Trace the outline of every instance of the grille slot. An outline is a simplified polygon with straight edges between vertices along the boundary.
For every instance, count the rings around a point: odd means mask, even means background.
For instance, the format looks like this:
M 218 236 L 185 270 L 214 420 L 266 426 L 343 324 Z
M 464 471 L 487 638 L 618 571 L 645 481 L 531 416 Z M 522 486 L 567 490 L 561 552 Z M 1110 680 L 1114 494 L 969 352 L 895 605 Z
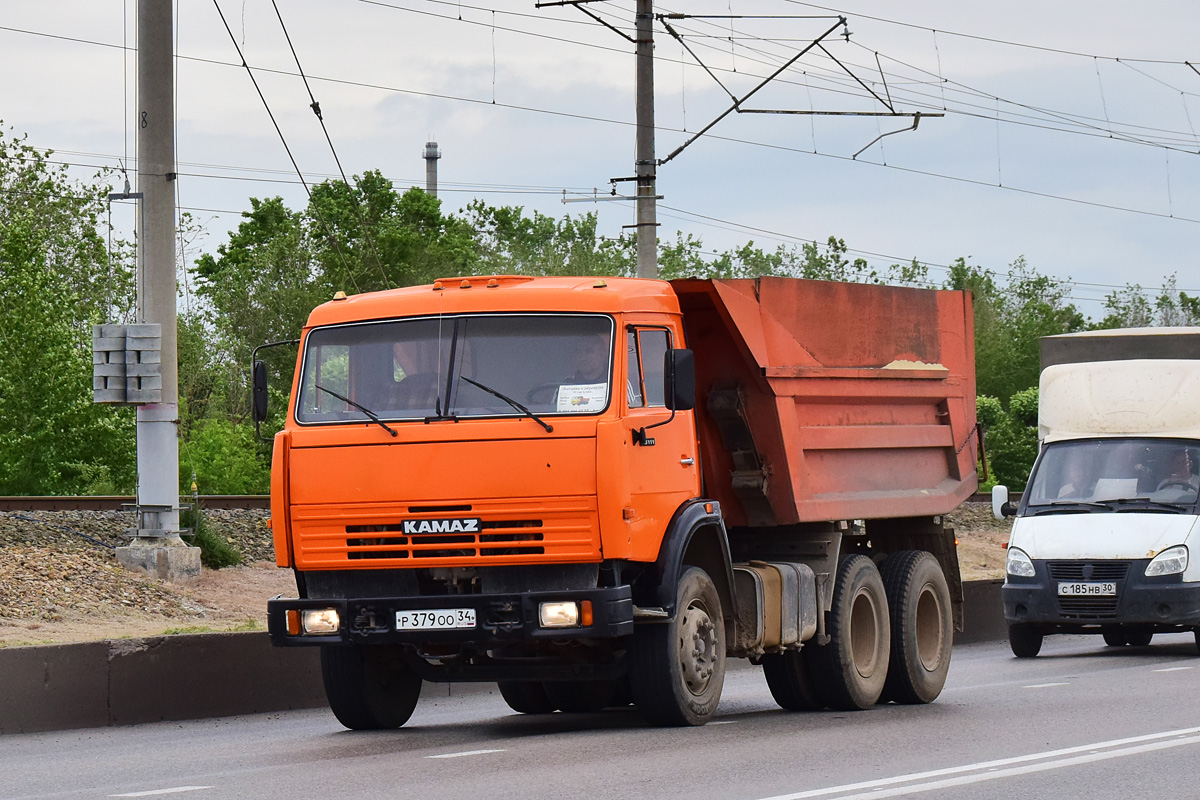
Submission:
M 1063 617 L 1079 619 L 1100 619 L 1113 618 L 1117 617 L 1118 597 L 1060 597 L 1058 600 L 1060 612 Z
M 1129 561 L 1071 561 L 1069 562 L 1049 562 L 1047 566 L 1050 577 L 1056 580 L 1073 581 L 1091 580 L 1100 581 L 1111 581 L 1124 580 L 1127 576 L 1130 566 Z M 1092 566 L 1092 576 L 1085 577 L 1084 570 L 1085 566 Z

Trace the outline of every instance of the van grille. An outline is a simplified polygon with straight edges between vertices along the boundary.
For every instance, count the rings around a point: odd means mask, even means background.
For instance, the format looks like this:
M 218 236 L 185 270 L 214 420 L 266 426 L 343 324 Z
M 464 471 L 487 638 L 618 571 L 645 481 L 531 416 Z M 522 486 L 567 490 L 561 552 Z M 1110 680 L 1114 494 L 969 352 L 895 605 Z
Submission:
M 1061 615 L 1065 618 L 1084 619 L 1100 619 L 1113 618 L 1117 617 L 1118 597 L 1059 597 L 1058 602 Z
M 1100 581 L 1108 581 L 1125 580 L 1130 567 L 1129 561 L 1052 561 L 1047 564 L 1048 571 L 1051 578 L 1056 580 L 1071 581 L 1093 580 Z M 1091 568 L 1088 576 L 1087 566 Z

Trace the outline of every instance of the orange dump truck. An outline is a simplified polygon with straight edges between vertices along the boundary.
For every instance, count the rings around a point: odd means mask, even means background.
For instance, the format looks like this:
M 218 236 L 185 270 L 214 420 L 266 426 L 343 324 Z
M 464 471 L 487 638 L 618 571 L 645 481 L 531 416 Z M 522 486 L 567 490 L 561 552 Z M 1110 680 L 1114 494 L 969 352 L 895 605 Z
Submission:
M 523 713 L 580 712 L 633 703 L 655 725 L 698 725 L 710 719 L 718 706 L 728 657 L 760 663 L 774 698 L 786 709 L 862 709 L 881 701 L 931 702 L 944 686 L 954 627 L 961 622 L 961 589 L 953 535 L 941 519 L 976 490 L 972 309 L 967 293 L 786 279 L 674 281 L 500 276 L 444 280 L 430 285 L 334 299 L 313 311 L 304 330 L 284 429 L 275 436 L 271 499 L 276 562 L 295 571 L 299 597 L 269 601 L 269 633 L 276 646 L 318 646 L 331 710 L 350 729 L 392 728 L 408 720 L 424 682 L 495 681 L 509 706 Z M 255 418 L 266 418 L 266 370 L 255 364 Z

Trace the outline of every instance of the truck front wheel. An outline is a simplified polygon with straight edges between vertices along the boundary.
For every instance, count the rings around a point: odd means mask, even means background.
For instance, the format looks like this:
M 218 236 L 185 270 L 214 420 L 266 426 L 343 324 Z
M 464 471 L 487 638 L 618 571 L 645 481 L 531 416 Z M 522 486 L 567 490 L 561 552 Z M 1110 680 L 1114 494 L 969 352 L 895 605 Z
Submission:
M 401 647 L 377 646 L 321 646 L 321 661 L 324 686 L 331 710 L 340 723 L 351 730 L 373 730 L 399 728 L 409 719 L 418 701 L 423 680 L 405 662 Z
M 891 655 L 883 697 L 904 704 L 930 703 L 939 695 L 946 681 L 951 657 L 953 626 L 950 594 L 944 574 L 936 558 L 926 551 L 908 550 L 893 554 L 883 565 L 882 574 L 891 620 Z
M 828 706 L 836 710 L 861 710 L 869 708 L 879 700 L 887 677 L 890 648 L 888 608 L 884 586 L 879 572 L 872 560 L 864 555 L 857 554 L 844 557 L 839 565 L 830 612 L 827 621 L 828 644 L 814 648 L 810 660 L 816 687 Z
M 682 573 L 676 589 L 676 613 L 669 622 L 639 625 L 636 629 L 630 652 L 629 674 L 634 701 L 645 718 L 653 725 L 664 726 L 702 725 L 714 715 L 720 698 L 725 670 L 726 638 L 720 598 L 710 577 L 699 567 L 687 567 Z
M 556 706 L 549 698 L 542 682 L 532 681 L 498 681 L 498 688 L 502 697 L 512 710 L 524 714 L 549 714 L 556 710 Z

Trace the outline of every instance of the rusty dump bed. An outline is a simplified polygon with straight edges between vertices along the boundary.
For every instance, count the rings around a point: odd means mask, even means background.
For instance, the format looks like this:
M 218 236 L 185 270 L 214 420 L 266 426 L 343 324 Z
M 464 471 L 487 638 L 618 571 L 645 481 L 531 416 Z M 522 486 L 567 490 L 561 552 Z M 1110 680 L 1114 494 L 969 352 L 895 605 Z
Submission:
M 720 501 L 730 525 L 766 526 L 839 519 L 869 519 L 947 514 L 977 489 L 973 310 L 968 293 L 779 278 L 748 280 L 684 280 L 671 282 L 681 304 L 688 344 L 696 352 L 698 424 L 706 494 Z

